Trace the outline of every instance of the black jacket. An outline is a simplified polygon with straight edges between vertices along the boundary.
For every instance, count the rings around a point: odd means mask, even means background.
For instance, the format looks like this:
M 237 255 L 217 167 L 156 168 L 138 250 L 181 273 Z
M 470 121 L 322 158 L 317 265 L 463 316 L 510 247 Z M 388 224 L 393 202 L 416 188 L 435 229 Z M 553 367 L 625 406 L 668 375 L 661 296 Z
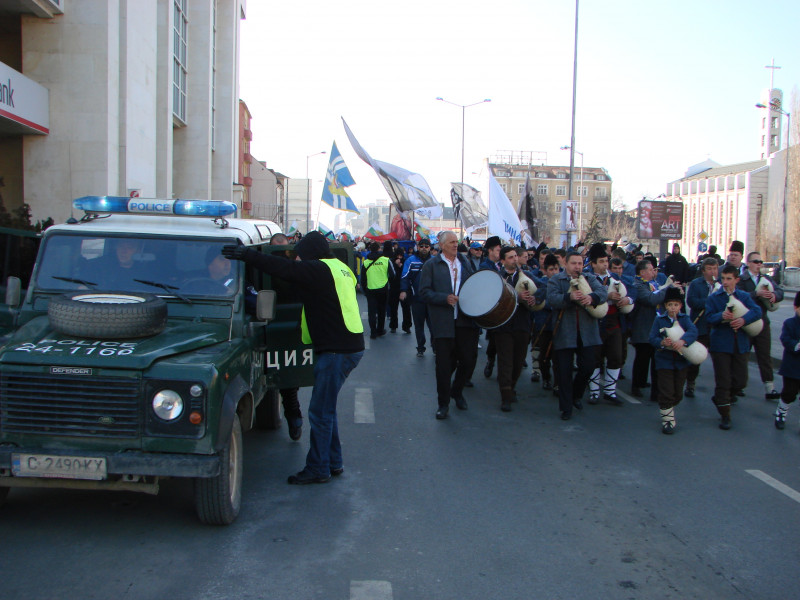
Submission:
M 307 324 L 315 352 L 329 352 L 352 353 L 365 350 L 363 334 L 350 332 L 345 325 L 333 277 L 328 266 L 320 260 L 290 261 L 282 257 L 264 254 L 248 249 L 244 256 L 244 261 L 269 274 L 278 276 L 289 282 L 297 284 L 297 292 L 304 306 Z

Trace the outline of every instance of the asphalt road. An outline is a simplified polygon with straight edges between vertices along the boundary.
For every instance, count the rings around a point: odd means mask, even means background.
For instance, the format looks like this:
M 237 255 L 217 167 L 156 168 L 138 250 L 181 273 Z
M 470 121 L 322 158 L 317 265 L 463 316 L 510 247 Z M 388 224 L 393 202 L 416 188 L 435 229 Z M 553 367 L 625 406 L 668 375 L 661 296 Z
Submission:
M 242 598 L 359 600 L 532 598 L 537 599 L 773 599 L 796 597 L 800 531 L 800 408 L 791 408 L 786 430 L 777 432 L 772 423 L 773 404 L 765 402 L 755 366 L 751 364 L 749 394 L 733 410 L 733 429 L 721 432 L 710 396 L 713 379 L 710 360 L 703 366 L 696 399 L 685 399 L 677 411 L 676 435 L 661 435 L 658 408 L 648 402 L 588 406 L 570 422 L 560 422 L 555 397 L 530 382 L 527 368 L 519 385 L 520 400 L 511 413 L 501 413 L 496 380 L 483 378 L 481 353 L 467 412 L 452 408 L 447 421 L 435 421 L 434 356 L 416 359 L 413 336 L 391 334 L 374 341 L 340 395 L 339 419 L 345 457 L 345 474 L 326 485 L 288 486 L 285 477 L 302 466 L 308 445 L 307 430 L 300 442 L 290 442 L 286 430 L 245 434 L 246 467 L 243 506 L 238 520 L 229 527 L 204 527 L 194 517 L 190 482 L 166 481 L 157 497 L 126 493 L 13 489 L 0 513 L 0 599 L 109 598 L 199 600 Z

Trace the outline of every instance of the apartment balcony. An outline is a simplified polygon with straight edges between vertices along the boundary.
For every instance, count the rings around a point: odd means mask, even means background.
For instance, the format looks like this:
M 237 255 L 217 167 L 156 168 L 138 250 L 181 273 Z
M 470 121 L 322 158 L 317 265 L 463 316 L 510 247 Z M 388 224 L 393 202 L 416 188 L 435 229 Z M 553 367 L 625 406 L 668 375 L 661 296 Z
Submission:
M 248 129 L 244 129 L 243 132 L 243 136 L 245 140 L 250 141 L 252 140 L 252 130 Z
M 244 154 L 243 152 L 243 160 L 244 162 L 249 164 L 253 162 L 253 157 L 249 152 L 245 152 Z
M 251 187 L 253 182 L 253 181 L 252 177 L 246 176 L 242 178 L 242 185 L 246 186 L 247 187 Z

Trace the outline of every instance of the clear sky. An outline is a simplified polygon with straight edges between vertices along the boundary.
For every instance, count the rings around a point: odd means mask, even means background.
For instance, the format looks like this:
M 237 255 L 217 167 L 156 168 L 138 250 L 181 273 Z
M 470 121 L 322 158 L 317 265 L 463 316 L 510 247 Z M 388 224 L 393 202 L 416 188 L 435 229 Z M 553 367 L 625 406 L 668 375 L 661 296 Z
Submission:
M 404 0 L 400 2 L 357 0 L 282 2 L 249 0 L 242 27 L 240 94 L 252 113 L 252 155 L 290 177 L 305 178 L 307 155 L 329 150 L 335 140 L 357 183 L 347 190 L 359 206 L 387 196 L 373 171 L 354 154 L 339 119 L 344 117 L 360 142 L 373 157 L 424 175 L 439 201 L 449 204 L 450 182 L 461 179 L 461 108 L 434 100 L 438 95 L 461 105 L 491 98 L 491 102 L 466 109 L 465 180 L 475 185 L 482 160 L 504 150 L 546 151 L 548 164 L 569 165 L 569 153 L 558 148 L 570 144 L 575 3 L 571 0 Z M 775 57 L 775 86 L 784 90 L 785 107 L 800 85 L 799 0 L 746 1 L 742 0 L 581 0 L 579 20 L 576 149 L 585 154 L 585 166 L 605 167 L 613 180 L 614 195 L 631 207 L 644 195 L 655 196 L 665 191 L 665 183 L 682 177 L 687 167 L 710 158 L 723 165 L 759 159 L 758 110 L 754 106 L 769 83 L 768 63 Z M 308 161 L 316 203 L 329 157 L 316 155 Z

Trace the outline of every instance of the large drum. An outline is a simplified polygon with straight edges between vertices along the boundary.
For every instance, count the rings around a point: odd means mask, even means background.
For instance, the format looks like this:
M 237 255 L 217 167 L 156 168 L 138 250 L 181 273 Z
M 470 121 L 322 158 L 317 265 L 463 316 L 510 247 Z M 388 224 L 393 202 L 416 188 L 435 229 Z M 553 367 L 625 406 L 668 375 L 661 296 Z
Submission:
M 507 283 L 498 273 L 487 270 L 481 270 L 472 275 L 465 281 L 460 290 L 458 303 L 459 309 L 466 315 L 472 317 L 479 326 L 488 329 L 496 328 L 506 323 L 514 314 L 517 304 L 517 296 L 512 286 Z

